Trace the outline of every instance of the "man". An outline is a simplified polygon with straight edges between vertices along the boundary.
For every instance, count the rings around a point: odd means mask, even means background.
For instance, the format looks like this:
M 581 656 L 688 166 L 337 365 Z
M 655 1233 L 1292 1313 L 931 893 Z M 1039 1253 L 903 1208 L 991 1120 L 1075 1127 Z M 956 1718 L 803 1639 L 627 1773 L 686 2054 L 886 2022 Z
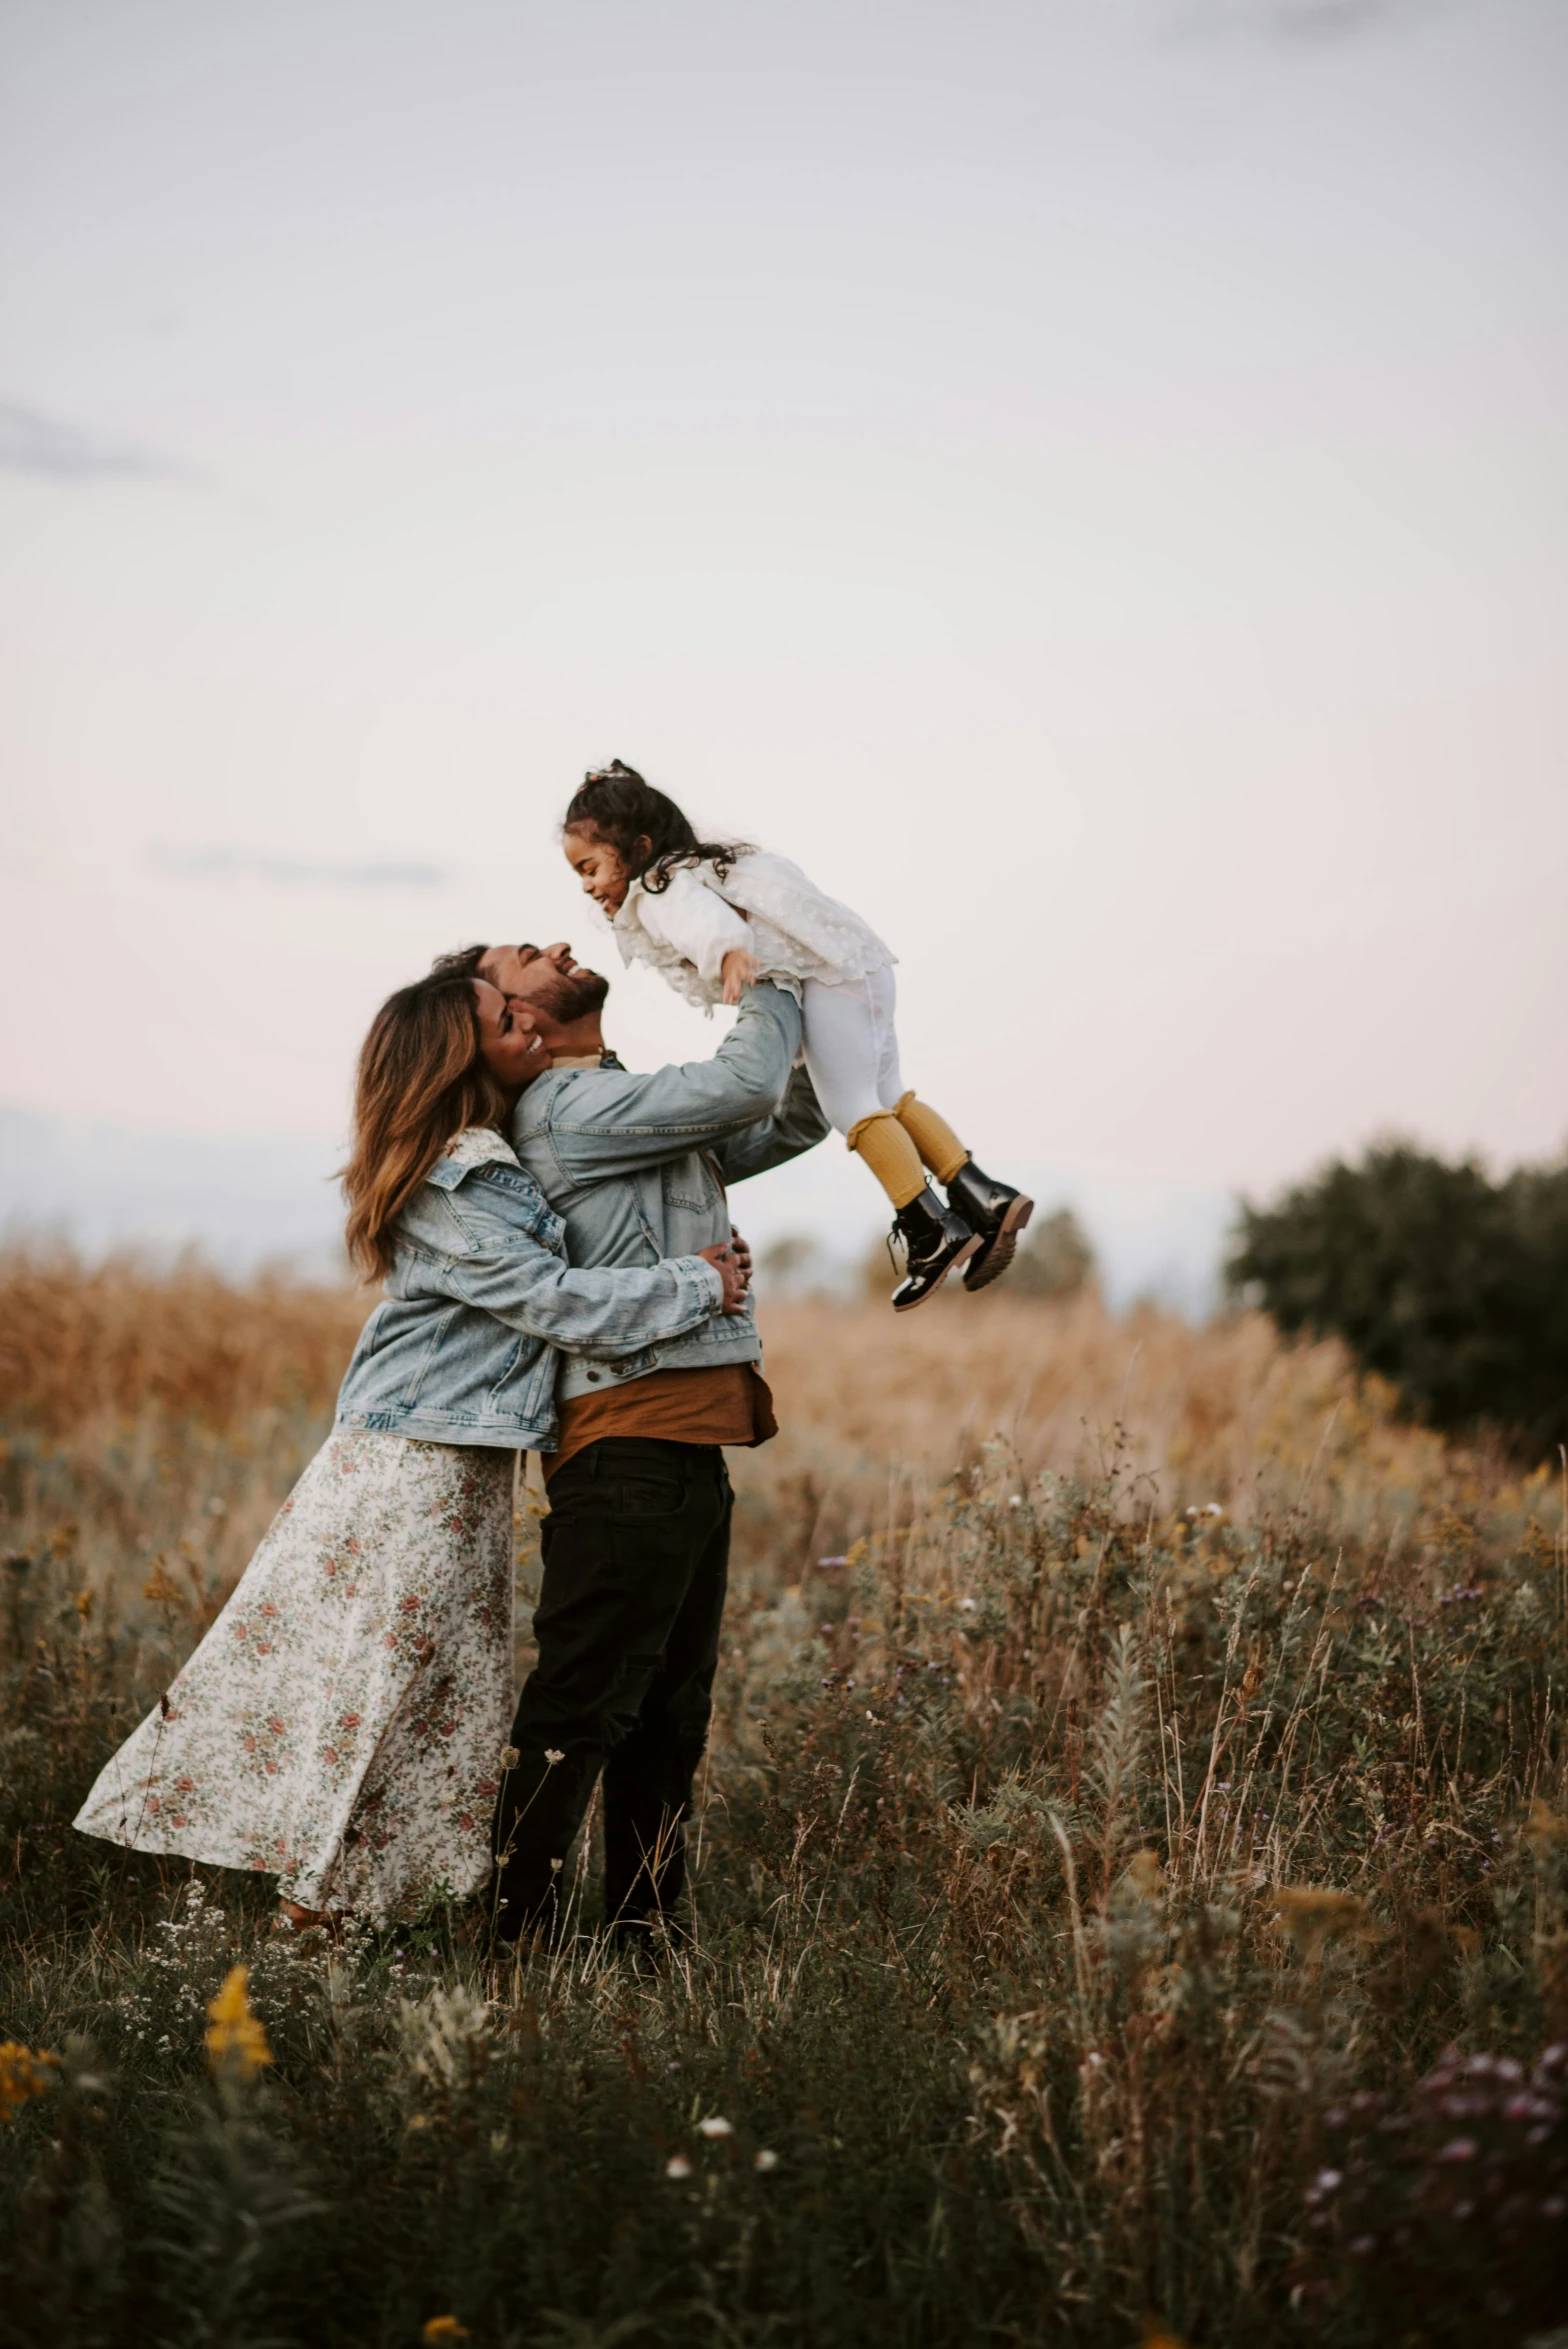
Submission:
M 539 1659 L 522 1692 L 510 1741 L 517 1752 L 497 1808 L 496 1931 L 504 1941 L 558 1922 L 566 1855 L 603 1769 L 607 1922 L 620 1940 L 643 1944 L 684 1885 L 684 1820 L 707 1735 L 727 1578 L 731 1499 L 722 1446 L 765 1442 L 776 1430 L 750 1298 L 744 1315 L 715 1317 L 698 1332 L 614 1366 L 564 1364 L 558 1389 L 559 1449 L 544 1461 L 551 1509 L 543 1527 L 544 1580 L 534 1624 Z M 820 1141 L 829 1129 L 802 1068 L 800 1008 L 789 994 L 765 983 L 747 990 L 735 1026 L 712 1059 L 633 1076 L 605 1048 L 600 1021 L 609 982 L 574 961 L 566 944 L 480 948 L 453 960 L 491 980 L 534 1028 L 551 1065 L 523 1094 L 513 1118 L 513 1148 L 565 1222 L 569 1261 L 582 1266 L 644 1265 L 732 1238 L 725 1185 L 783 1162 Z

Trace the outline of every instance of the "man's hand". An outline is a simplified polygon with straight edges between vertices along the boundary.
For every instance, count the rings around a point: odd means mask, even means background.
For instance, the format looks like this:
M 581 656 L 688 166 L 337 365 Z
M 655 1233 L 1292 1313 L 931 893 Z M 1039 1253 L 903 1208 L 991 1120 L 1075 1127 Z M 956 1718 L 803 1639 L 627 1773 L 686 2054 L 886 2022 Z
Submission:
M 726 952 L 722 959 L 721 970 L 724 1002 L 728 1005 L 737 1004 L 745 988 L 756 981 L 760 971 L 760 963 L 748 950 L 736 947 Z
M 753 1265 L 752 1254 L 748 1244 L 732 1224 L 731 1235 L 736 1260 L 740 1265 L 745 1286 L 749 1289 L 753 1278 Z
M 745 1271 L 732 1243 L 721 1243 L 699 1251 L 701 1256 L 718 1270 L 724 1285 L 722 1310 L 727 1316 L 742 1313 L 746 1308 L 749 1268 L 749 1256 L 745 1260 Z

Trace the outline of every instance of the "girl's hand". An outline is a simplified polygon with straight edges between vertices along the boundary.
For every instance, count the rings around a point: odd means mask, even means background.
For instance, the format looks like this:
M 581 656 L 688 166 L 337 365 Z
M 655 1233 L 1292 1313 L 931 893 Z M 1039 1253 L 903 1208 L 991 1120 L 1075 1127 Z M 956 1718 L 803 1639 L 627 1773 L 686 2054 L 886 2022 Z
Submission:
M 718 1270 L 724 1285 L 721 1309 L 727 1316 L 742 1313 L 746 1308 L 747 1283 L 745 1270 L 731 1243 L 721 1243 L 699 1251 L 701 1256 Z
M 760 963 L 747 949 L 731 948 L 723 957 L 721 967 L 724 1002 L 728 1005 L 737 1004 L 745 987 L 755 982 L 760 972 Z

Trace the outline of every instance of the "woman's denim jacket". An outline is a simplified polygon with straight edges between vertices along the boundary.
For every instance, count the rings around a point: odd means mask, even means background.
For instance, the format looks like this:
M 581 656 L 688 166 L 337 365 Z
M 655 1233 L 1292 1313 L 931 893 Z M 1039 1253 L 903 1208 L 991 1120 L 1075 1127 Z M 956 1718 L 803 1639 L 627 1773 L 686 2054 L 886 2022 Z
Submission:
M 683 1255 L 646 1268 L 573 1269 L 566 1262 L 563 1224 L 498 1132 L 470 1128 L 448 1146 L 399 1218 L 387 1299 L 371 1313 L 340 1388 L 335 1426 L 340 1430 L 374 1430 L 427 1441 L 549 1451 L 557 1444 L 555 1389 L 560 1354 L 568 1351 L 611 1363 L 699 1328 L 722 1304 L 722 1278 L 699 1254 Z

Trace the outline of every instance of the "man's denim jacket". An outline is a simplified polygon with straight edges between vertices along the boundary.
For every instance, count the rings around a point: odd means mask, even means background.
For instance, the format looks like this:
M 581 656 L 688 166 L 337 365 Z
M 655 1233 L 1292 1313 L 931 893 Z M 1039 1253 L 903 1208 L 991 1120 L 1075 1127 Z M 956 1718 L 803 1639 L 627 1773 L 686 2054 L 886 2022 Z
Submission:
M 569 1262 L 599 1268 L 649 1267 L 728 1239 L 731 1227 L 724 1185 L 774 1167 L 819 1142 L 829 1130 L 804 1069 L 794 1070 L 802 1035 L 800 1007 L 789 994 L 766 981 L 746 991 L 736 1024 L 713 1058 L 640 1076 L 614 1067 L 555 1071 L 535 1079 L 517 1104 L 511 1128 L 518 1158 L 564 1221 Z M 662 1369 L 761 1361 L 761 1348 L 749 1298 L 744 1315 L 714 1316 L 682 1333 L 652 1334 L 644 1350 L 612 1364 L 579 1353 L 562 1360 L 559 1392 L 563 1400 Z
M 369 1316 L 341 1386 L 335 1424 L 339 1430 L 373 1430 L 436 1442 L 550 1451 L 557 1445 L 555 1394 L 558 1362 L 567 1350 L 605 1369 L 702 1328 L 723 1303 L 721 1275 L 692 1249 L 667 1262 L 645 1261 L 637 1270 L 570 1269 L 563 1243 L 564 1225 L 498 1132 L 471 1128 L 450 1144 L 400 1215 L 387 1299 Z

